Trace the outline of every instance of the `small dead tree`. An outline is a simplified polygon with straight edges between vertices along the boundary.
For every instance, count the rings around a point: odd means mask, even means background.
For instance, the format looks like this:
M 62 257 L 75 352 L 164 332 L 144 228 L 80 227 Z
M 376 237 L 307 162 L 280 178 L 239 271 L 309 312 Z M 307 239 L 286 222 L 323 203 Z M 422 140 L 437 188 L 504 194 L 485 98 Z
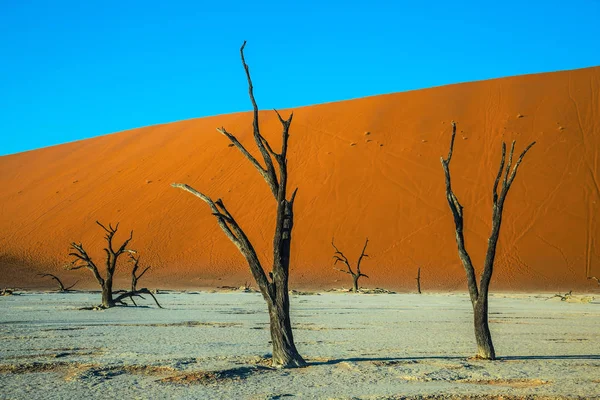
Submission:
M 418 273 L 416 278 L 415 278 L 417 282 L 417 290 L 418 294 L 419 294 L 423 293 L 421 291 L 421 269 L 419 266 L 418 271 Z
M 132 275 L 131 291 L 123 293 L 115 299 L 115 303 L 125 304 L 122 300 L 128 297 L 136 307 L 137 305 L 133 297 L 137 297 L 144 298 L 141 294 L 146 294 L 151 296 L 159 308 L 163 308 L 159 303 L 154 295 L 147 288 L 137 289 L 137 285 L 138 281 L 152 266 L 147 266 L 138 276 L 137 271 L 139 268 L 139 256 L 136 257 L 133 253 L 130 253 L 129 256 L 134 265 L 133 266 L 131 275 Z
M 566 301 L 571 298 L 573 297 L 572 294 L 572 290 L 570 290 L 570 291 L 564 294 L 564 295 L 559 293 L 557 294 L 548 299 L 552 299 L 557 297 L 561 299 L 561 301 Z
M 599 287 L 600 287 L 600 278 L 599 278 L 592 276 L 588 276 L 587 279 L 590 280 L 595 280 Z
M 138 255 L 137 258 L 134 254 L 130 253 L 129 256 L 134 265 L 133 266 L 131 274 L 132 275 L 131 290 L 133 292 L 135 292 L 137 287 L 138 280 L 152 267 L 148 266 L 138 275 L 137 276 L 137 272 L 139 268 L 139 262 L 140 258 Z
M 70 246 L 71 250 L 69 254 L 73 259 L 66 269 L 73 270 L 86 268 L 91 270 L 95 278 L 102 288 L 102 308 L 109 308 L 115 306 L 115 302 L 112 289 L 113 283 L 113 279 L 119 257 L 125 253 L 135 252 L 126 247 L 132 239 L 133 235 L 133 231 L 131 231 L 129 238 L 124 241 L 116 250 L 113 244 L 113 240 L 114 236 L 117 232 L 119 224 L 117 223 L 114 228 L 110 224 L 106 227 L 98 221 L 95 222 L 106 231 L 105 238 L 107 242 L 107 247 L 103 248 L 106 254 L 106 276 L 102 277 L 95 263 L 86 251 L 81 243 L 72 242 Z
M 505 167 L 506 144 L 502 142 L 502 155 L 499 169 L 493 186 L 492 199 L 493 210 L 492 219 L 492 227 L 482 273 L 478 287 L 474 266 L 465 247 L 463 213 L 463 207 L 454 193 L 451 185 L 450 166 L 456 134 L 456 123 L 452 120 L 452 136 L 448 155 L 446 159 L 440 158 L 445 175 L 446 197 L 454 219 L 456 240 L 458 248 L 458 253 L 466 273 L 469 292 L 474 314 L 474 329 L 478 349 L 477 358 L 495 360 L 495 353 L 488 322 L 488 297 L 489 285 L 491 281 L 502 219 L 503 209 L 507 194 L 516 176 L 518 168 L 526 154 L 535 142 L 526 147 L 511 170 L 515 145 L 513 140 L 507 163 Z M 498 194 L 498 187 L 503 174 L 501 189 Z
M 284 368 L 305 366 L 306 362 L 299 354 L 294 343 L 290 319 L 288 285 L 293 219 L 293 209 L 297 188 L 293 192 L 291 197 L 287 198 L 288 164 L 287 156 L 289 133 L 293 112 L 286 120 L 275 110 L 282 127 L 282 140 L 281 151 L 277 154 L 260 132 L 258 107 L 253 94 L 253 87 L 248 66 L 244 57 L 245 41 L 240 50 L 242 64 L 245 71 L 248 84 L 249 96 L 253 106 L 253 136 L 259 151 L 264 161 L 265 167 L 241 144 L 237 138 L 223 127 L 216 130 L 231 141 L 231 145 L 235 146 L 250 162 L 265 180 L 276 201 L 277 212 L 273 248 L 273 262 L 272 271 L 267 275 L 248 237 L 228 210 L 221 199 L 214 201 L 208 196 L 185 184 L 173 182 L 172 186 L 188 192 L 199 198 L 209 206 L 220 227 L 246 259 L 255 280 L 267 304 L 270 318 L 270 330 L 273 348 L 272 359 L 273 366 Z M 277 165 L 279 174 L 276 172 Z
M 79 281 L 76 282 L 72 285 L 68 287 L 65 287 L 61 280 L 56 276 L 52 274 L 48 273 L 41 273 L 37 275 L 43 277 L 49 277 L 57 282 L 58 286 L 59 286 L 58 291 L 61 292 L 67 292 L 75 286 L 78 282 Z
M 353 287 L 352 291 L 358 294 L 359 288 L 358 282 L 360 277 L 364 277 L 369 278 L 367 275 L 361 272 L 361 264 L 364 257 L 370 257 L 365 253 L 368 243 L 368 237 L 366 240 L 363 248 L 356 265 L 356 271 L 354 271 L 350 265 L 348 258 L 335 246 L 333 238 L 332 239 L 332 246 L 334 247 L 335 251 L 333 258 L 334 258 L 334 267 L 339 261 L 346 265 L 346 269 L 342 269 L 334 268 L 337 270 L 344 273 L 350 274 L 353 278 Z

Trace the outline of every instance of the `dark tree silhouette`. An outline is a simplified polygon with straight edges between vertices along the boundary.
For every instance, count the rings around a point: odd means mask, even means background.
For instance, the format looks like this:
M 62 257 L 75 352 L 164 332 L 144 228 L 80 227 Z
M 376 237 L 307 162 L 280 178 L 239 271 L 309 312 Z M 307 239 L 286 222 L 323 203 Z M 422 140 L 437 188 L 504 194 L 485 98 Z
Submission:
M 418 294 L 419 294 L 423 293 L 421 291 L 421 269 L 419 266 L 418 271 L 418 273 L 416 278 L 415 278 L 417 282 L 417 290 Z
M 59 286 L 58 291 L 61 292 L 67 292 L 75 286 L 78 282 L 79 281 L 77 281 L 69 287 L 65 287 L 61 280 L 56 276 L 52 274 L 48 273 L 41 273 L 37 275 L 43 277 L 49 277 L 57 282 L 58 286 Z
M 361 272 L 361 264 L 364 257 L 370 257 L 365 253 L 368 243 L 368 238 L 367 238 L 361 253 L 358 259 L 356 266 L 356 271 L 353 270 L 350 264 L 348 258 L 335 246 L 333 238 L 332 241 L 332 246 L 334 247 L 335 251 L 333 258 L 334 258 L 334 266 L 339 262 L 344 263 L 347 269 L 342 269 L 334 268 L 341 272 L 346 273 L 351 275 L 353 279 L 353 287 L 352 291 L 356 293 L 359 291 L 359 287 L 358 282 L 360 277 L 364 277 L 369 278 L 367 275 Z
M 265 180 L 276 201 L 277 212 L 273 245 L 273 261 L 272 272 L 266 273 L 249 239 L 220 198 L 214 201 L 208 196 L 185 184 L 175 183 L 171 186 L 187 191 L 207 203 L 216 219 L 218 224 L 225 234 L 239 250 L 247 261 L 253 276 L 267 304 L 270 318 L 270 330 L 273 349 L 272 358 L 272 366 L 285 368 L 306 366 L 306 362 L 297 351 L 293 338 L 290 318 L 288 285 L 293 219 L 293 209 L 297 188 L 293 191 L 291 197 L 287 198 L 288 164 L 287 156 L 289 133 L 293 113 L 286 120 L 275 110 L 282 127 L 282 150 L 277 154 L 260 132 L 258 107 L 255 99 L 249 69 L 244 57 L 245 41 L 240 50 L 242 64 L 245 71 L 248 84 L 249 96 L 253 106 L 253 136 L 259 151 L 264 161 L 264 166 L 241 144 L 237 138 L 223 127 L 217 130 L 231 141 L 231 145 L 235 146 L 250 162 Z
M 138 254 L 137 258 L 134 254 L 130 253 L 130 258 L 134 265 L 133 266 L 131 274 L 132 274 L 131 291 L 134 292 L 136 291 L 138 281 L 151 267 L 152 266 L 148 266 L 142 270 L 142 271 L 138 276 L 137 272 L 140 266 L 139 265 L 140 256 Z
M 515 140 L 512 144 L 507 163 L 505 167 L 506 144 L 502 142 L 502 155 L 499 169 L 493 186 L 492 201 L 493 208 L 492 219 L 492 228 L 488 242 L 488 246 L 479 285 L 477 283 L 475 270 L 470 257 L 466 250 L 464 237 L 463 208 L 453 191 L 451 185 L 450 166 L 456 134 L 456 123 L 452 120 L 452 134 L 449 152 L 446 159 L 440 158 L 445 175 L 446 197 L 454 219 L 456 239 L 459 257 L 465 269 L 470 297 L 474 313 L 474 327 L 478 350 L 477 357 L 483 359 L 495 360 L 495 352 L 488 323 L 488 297 L 489 285 L 492 277 L 497 245 L 501 226 L 503 209 L 507 194 L 516 176 L 519 167 L 524 157 L 535 142 L 526 147 L 511 170 L 515 145 Z M 503 174 L 501 189 L 498 194 L 498 187 Z
M 70 246 L 71 250 L 69 254 L 73 259 L 67 269 L 74 270 L 85 268 L 90 269 L 102 289 L 102 308 L 109 308 L 115 306 L 115 302 L 112 289 L 113 283 L 113 279 L 119 257 L 125 253 L 133 253 L 134 251 L 126 248 L 134 235 L 132 230 L 129 237 L 116 250 L 113 244 L 114 235 L 117 233 L 119 223 L 113 228 L 110 223 L 107 227 L 97 221 L 96 222 L 106 233 L 105 238 L 108 244 L 104 249 L 106 256 L 106 276 L 102 277 L 95 263 L 86 251 L 81 243 L 72 242 Z

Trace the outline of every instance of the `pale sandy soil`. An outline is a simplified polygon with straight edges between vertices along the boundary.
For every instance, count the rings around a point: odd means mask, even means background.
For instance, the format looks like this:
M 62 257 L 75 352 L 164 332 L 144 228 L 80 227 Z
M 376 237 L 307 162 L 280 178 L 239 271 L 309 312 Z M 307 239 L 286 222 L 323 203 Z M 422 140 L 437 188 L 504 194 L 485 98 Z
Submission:
M 78 307 L 97 303 L 100 295 L 93 293 L 54 294 L 28 293 L 0 299 L 0 399 L 58 398 L 62 399 L 129 398 L 275 399 L 280 398 L 435 398 L 453 395 L 457 398 L 486 398 L 497 395 L 537 398 L 600 398 L 600 301 L 595 299 L 590 302 L 547 300 L 551 295 L 497 294 L 491 298 L 491 327 L 500 361 L 487 362 L 468 359 L 475 352 L 469 301 L 465 294 L 413 294 L 358 295 L 334 293 L 291 296 L 295 337 L 300 352 L 311 362 L 309 367 L 297 370 L 271 370 L 264 361 L 270 351 L 265 304 L 258 293 L 170 293 L 158 295 L 166 309 L 159 310 L 146 301 L 147 308 L 119 308 L 106 311 L 80 311 Z

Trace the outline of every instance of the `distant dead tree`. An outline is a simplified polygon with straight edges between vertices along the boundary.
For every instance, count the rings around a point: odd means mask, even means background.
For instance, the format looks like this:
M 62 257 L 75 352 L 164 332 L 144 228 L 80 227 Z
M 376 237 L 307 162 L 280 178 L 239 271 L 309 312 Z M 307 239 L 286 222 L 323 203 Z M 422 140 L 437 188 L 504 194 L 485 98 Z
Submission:
M 418 271 L 418 273 L 416 278 L 415 278 L 417 282 L 417 290 L 418 294 L 421 294 L 421 272 L 420 274 L 421 269 L 419 266 Z
M 68 287 L 65 287 L 60 279 L 56 276 L 52 274 L 48 273 L 41 273 L 37 275 L 43 277 L 49 277 L 57 282 L 58 286 L 59 286 L 58 291 L 61 292 L 67 292 L 75 286 L 78 282 L 79 281 L 76 282 L 72 285 Z
M 561 293 L 556 294 L 549 299 L 555 298 L 557 297 L 561 299 L 561 301 L 566 301 L 571 298 L 573 297 L 572 294 L 572 290 L 570 290 L 570 291 L 564 294 L 559 294 Z
M 599 287 L 600 285 L 600 278 L 599 278 L 592 276 L 588 276 L 587 279 L 590 280 L 595 280 L 598 285 Z
M 506 143 L 502 142 L 502 156 L 499 169 L 493 187 L 493 202 L 492 229 L 488 242 L 488 246 L 480 281 L 478 286 L 476 279 L 476 274 L 470 257 L 465 247 L 464 235 L 463 208 L 451 187 L 450 166 L 456 134 L 456 123 L 452 121 L 452 135 L 449 152 L 446 159 L 440 158 L 445 175 L 446 197 L 454 219 L 456 239 L 458 247 L 458 253 L 466 272 L 469 292 L 474 314 L 474 328 L 478 349 L 477 358 L 495 360 L 495 352 L 488 324 L 488 295 L 489 285 L 491 280 L 502 218 L 504 203 L 509 190 L 516 176 L 518 168 L 526 154 L 535 142 L 526 147 L 511 171 L 515 144 L 513 140 L 505 170 Z M 499 195 L 497 189 L 503 174 L 502 185 Z
M 139 262 L 140 258 L 138 255 L 137 258 L 134 254 L 130 253 L 129 255 L 132 262 L 133 262 L 133 266 L 131 274 L 132 275 L 131 290 L 133 292 L 135 292 L 137 287 L 138 280 L 152 267 L 148 266 L 138 275 L 137 276 L 137 272 L 139 268 Z
M 293 208 L 297 189 L 294 190 L 290 198 L 287 197 L 288 165 L 287 156 L 289 133 L 293 112 L 286 120 L 275 110 L 282 127 L 282 139 L 281 152 L 277 153 L 260 133 L 258 108 L 253 92 L 253 87 L 248 66 L 244 57 L 245 41 L 240 50 L 242 64 L 245 71 L 248 84 L 249 96 L 253 106 L 253 136 L 259 151 L 264 161 L 265 167 L 241 144 L 237 138 L 223 127 L 217 130 L 231 141 L 231 145 L 235 146 L 250 162 L 257 170 L 266 182 L 276 201 L 277 212 L 273 248 L 273 261 L 272 272 L 266 273 L 248 237 L 227 209 L 221 199 L 214 201 L 206 195 L 185 184 L 173 183 L 172 186 L 187 191 L 207 203 L 216 219 L 218 224 L 225 234 L 236 246 L 246 259 L 255 280 L 267 304 L 270 318 L 270 330 L 273 348 L 272 357 L 273 366 L 282 368 L 301 367 L 307 364 L 297 351 L 293 338 L 289 309 L 288 283 L 293 220 Z M 279 174 L 276 172 L 277 165 Z
M 113 245 L 113 237 L 117 232 L 119 224 L 117 223 L 114 228 L 110 224 L 106 227 L 98 221 L 95 222 L 106 231 L 105 238 L 107 242 L 107 247 L 103 248 L 106 254 L 106 277 L 101 276 L 95 263 L 86 251 L 81 243 L 72 242 L 70 246 L 71 250 L 69 254 L 73 259 L 67 269 L 74 270 L 85 268 L 91 270 L 95 278 L 102 288 L 102 301 L 101 308 L 108 308 L 116 306 L 113 296 L 112 285 L 113 287 L 113 279 L 119 257 L 125 253 L 133 253 L 134 251 L 127 248 L 127 246 L 132 239 L 133 235 L 133 231 L 131 231 L 129 238 L 124 241 L 116 250 Z M 122 296 L 119 296 L 119 301 L 122 301 Z
M 339 262 L 344 263 L 347 269 L 342 269 L 334 268 L 337 270 L 344 273 L 350 274 L 353 278 L 353 287 L 352 291 L 356 293 L 359 291 L 359 287 L 358 282 L 360 277 L 364 277 L 369 278 L 367 275 L 361 272 L 361 265 L 363 258 L 369 256 L 365 253 L 368 243 L 368 237 L 366 240 L 363 248 L 356 265 L 356 271 L 354 271 L 350 265 L 348 258 L 336 247 L 334 243 L 334 239 L 332 237 L 332 243 L 331 243 L 335 250 L 334 257 L 334 266 Z

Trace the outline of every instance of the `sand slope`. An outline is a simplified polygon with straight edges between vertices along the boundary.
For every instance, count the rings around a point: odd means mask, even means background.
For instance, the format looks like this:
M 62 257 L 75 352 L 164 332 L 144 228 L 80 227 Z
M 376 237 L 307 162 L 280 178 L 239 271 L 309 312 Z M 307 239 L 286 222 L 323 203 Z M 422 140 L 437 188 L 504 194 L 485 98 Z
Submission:
M 464 271 L 457 257 L 452 218 L 445 200 L 440 156 L 448 151 L 451 119 L 457 121 L 459 130 L 452 167 L 455 191 L 465 208 L 467 245 L 477 266 L 481 265 L 490 227 L 492 184 L 499 164 L 501 140 L 517 140 L 518 152 L 533 139 L 538 142 L 525 160 L 507 200 L 493 287 L 497 289 L 530 289 L 561 290 L 594 288 L 585 273 L 600 275 L 600 67 L 579 70 L 505 78 L 353 100 L 295 109 L 289 153 L 292 186 L 299 186 L 293 249 L 292 282 L 304 287 L 348 286 L 348 276 L 332 269 L 331 238 L 354 261 L 366 236 L 370 238 L 369 255 L 362 268 L 370 277 L 364 285 L 412 289 L 418 265 L 422 267 L 423 289 L 464 289 Z M 39 286 L 51 284 L 34 276 L 37 271 L 50 270 L 72 278 L 80 277 L 92 284 L 89 271 L 61 272 L 70 240 L 82 241 L 101 264 L 102 233 L 93 221 L 121 222 L 121 238 L 129 228 L 135 231 L 132 244 L 155 268 L 144 278 L 149 286 L 177 287 L 240 284 L 251 278 L 245 262 L 219 229 L 204 202 L 169 186 L 171 182 L 185 182 L 209 195 L 222 198 L 245 229 L 265 262 L 270 258 L 274 202 L 266 185 L 246 160 L 214 128 L 224 126 L 252 149 L 251 114 L 239 113 L 148 127 L 0 158 L 0 285 Z M 280 128 L 273 112 L 261 113 L 264 136 L 278 144 Z

